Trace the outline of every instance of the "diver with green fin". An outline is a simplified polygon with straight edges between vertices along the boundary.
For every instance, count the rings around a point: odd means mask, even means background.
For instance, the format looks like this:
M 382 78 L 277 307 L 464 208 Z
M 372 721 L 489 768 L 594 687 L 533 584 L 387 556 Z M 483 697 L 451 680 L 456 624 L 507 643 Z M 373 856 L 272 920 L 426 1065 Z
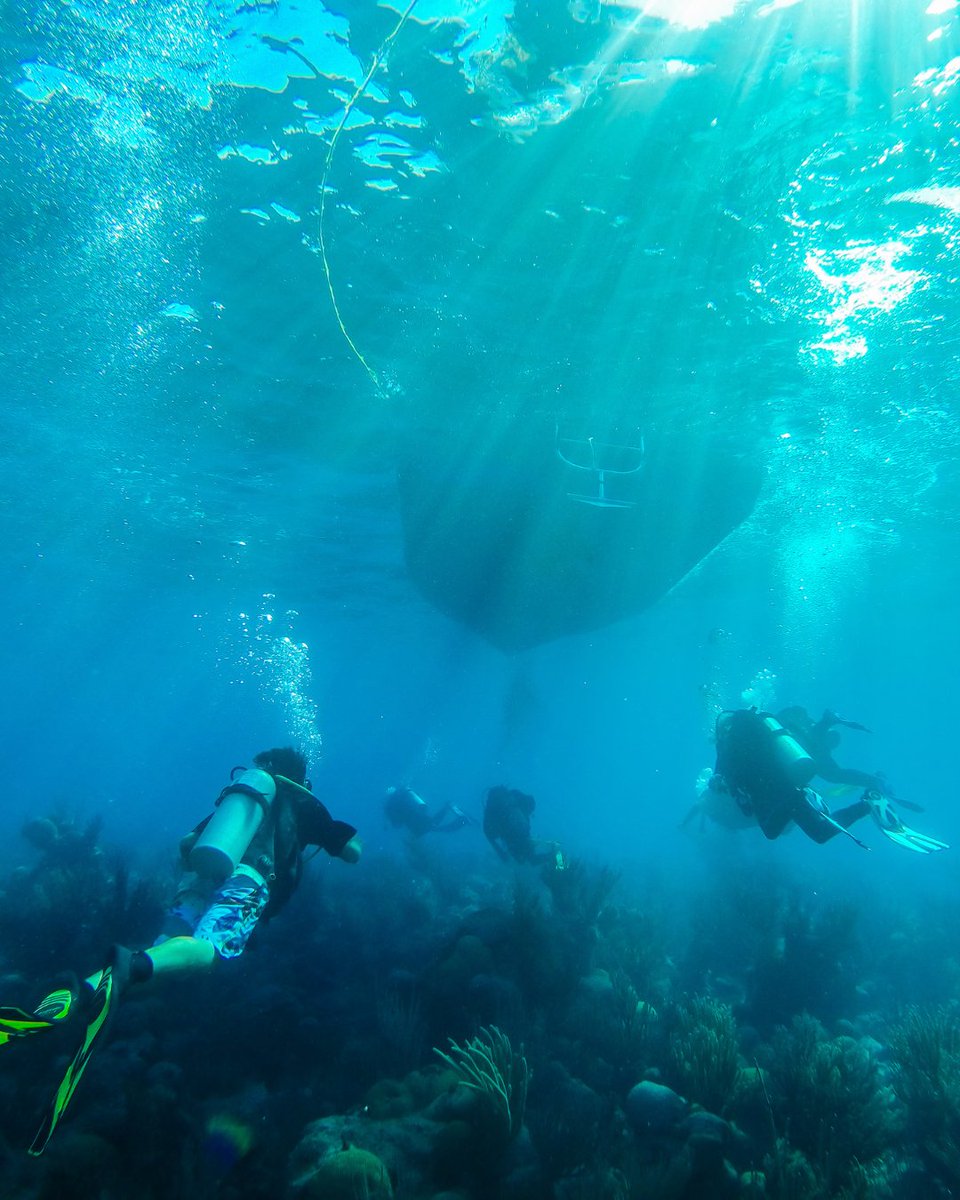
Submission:
M 274 916 L 292 895 L 301 879 L 304 849 L 311 845 L 349 863 L 357 863 L 362 849 L 355 827 L 334 819 L 309 788 L 306 757 L 292 746 L 263 751 L 254 758 L 254 769 L 235 768 L 231 780 L 218 797 L 213 812 L 180 842 L 184 870 L 161 934 L 153 946 L 138 951 L 115 945 L 103 967 L 81 983 L 69 975 L 30 1012 L 10 1007 L 0 1008 L 0 1046 L 52 1029 L 76 1026 L 82 1030 L 78 1046 L 28 1152 L 40 1155 L 62 1119 L 97 1044 L 105 1034 L 122 995 L 131 987 L 162 976 L 210 969 L 218 959 L 233 959 L 242 953 L 261 918 Z
M 841 767 L 833 761 L 832 752 L 839 739 L 833 726 L 840 725 L 862 730 L 866 727 L 843 719 L 829 711 L 816 723 L 800 708 L 787 709 L 776 716 L 753 708 L 720 713 L 716 725 L 716 767 L 705 787 L 710 791 L 704 802 L 693 810 L 708 812 L 723 799 L 731 803 L 742 817 L 754 821 L 769 840 L 779 837 L 792 822 L 809 837 L 821 845 L 841 833 L 867 848 L 849 829 L 857 821 L 870 815 L 883 833 L 895 843 L 918 853 L 929 853 L 948 848 L 944 843 L 907 827 L 894 810 L 890 788 L 880 776 Z M 817 776 L 834 783 L 863 787 L 863 794 L 855 803 L 833 811 L 809 784 Z M 898 803 L 917 809 L 916 805 L 898 799 Z

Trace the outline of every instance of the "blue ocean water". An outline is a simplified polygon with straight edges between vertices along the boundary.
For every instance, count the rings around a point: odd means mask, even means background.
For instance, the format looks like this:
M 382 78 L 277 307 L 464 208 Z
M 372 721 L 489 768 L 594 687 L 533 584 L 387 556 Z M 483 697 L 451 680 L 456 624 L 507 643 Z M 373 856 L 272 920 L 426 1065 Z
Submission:
M 721 706 L 829 706 L 873 731 L 843 735 L 841 761 L 883 773 L 925 810 L 917 825 L 957 845 L 955 732 L 960 518 L 958 24 L 955 0 L 553 0 L 415 0 L 414 4 L 277 0 L 10 0 L 0 17 L 0 211 L 4 250 L 0 353 L 6 765 L 2 863 L 23 860 L 17 828 L 36 814 L 102 815 L 105 838 L 155 862 L 205 813 L 231 768 L 269 744 L 303 744 L 319 792 L 360 828 L 373 863 L 403 855 L 380 810 L 385 786 L 402 782 L 478 816 L 484 788 L 502 781 L 537 795 L 537 831 L 641 881 L 652 864 L 691 884 L 726 865 L 788 864 L 811 894 L 928 895 L 931 922 L 954 891 L 954 853 L 911 856 L 868 829 L 869 855 L 849 843 L 681 831 Z M 674 465 L 653 476 L 661 523 L 645 543 L 608 536 L 627 510 L 591 508 L 588 539 L 569 537 L 569 523 L 600 484 L 595 469 L 563 468 L 562 449 L 589 467 L 592 439 L 649 471 L 666 445 Z M 453 613 L 415 579 L 400 482 L 418 488 L 420 525 L 452 535 L 428 566 L 442 591 L 484 519 L 532 591 L 491 558 L 465 611 Z M 658 593 L 616 612 L 624 572 L 651 569 L 730 498 L 744 507 L 693 560 L 670 568 Z M 573 610 L 610 613 L 560 630 L 546 618 L 577 567 Z M 511 618 L 506 648 L 473 615 L 489 604 Z M 700 489 L 716 465 L 719 493 Z
M 118 835 L 178 829 L 234 760 L 279 737 L 302 739 L 363 820 L 385 782 L 401 774 L 468 803 L 494 775 L 514 776 L 545 797 L 570 835 L 641 850 L 652 827 L 665 838 L 709 752 L 703 695 L 728 706 L 764 671 L 776 700 L 850 710 L 877 732 L 858 752 L 925 801 L 950 836 L 957 512 L 954 319 L 956 25 L 950 6 L 750 3 L 543 6 L 523 3 L 297 6 L 281 4 L 13 4 L 4 19 L 4 493 L 9 804 L 32 813 L 39 797 L 108 808 Z M 394 470 L 412 439 L 428 474 L 447 460 L 508 466 L 534 442 L 552 460 L 556 436 L 679 441 L 694 460 L 707 434 L 733 441 L 764 476 L 753 512 L 664 599 L 611 625 L 505 656 L 425 603 L 406 575 Z M 669 497 L 684 522 L 697 522 L 697 494 Z M 590 796 L 589 831 L 576 815 Z

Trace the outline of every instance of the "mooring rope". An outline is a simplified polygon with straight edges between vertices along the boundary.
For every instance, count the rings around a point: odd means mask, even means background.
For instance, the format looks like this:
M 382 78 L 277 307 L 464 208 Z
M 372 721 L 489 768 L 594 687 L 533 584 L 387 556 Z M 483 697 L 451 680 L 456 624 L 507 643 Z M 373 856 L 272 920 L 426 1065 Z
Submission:
M 393 28 L 387 35 L 377 50 L 366 74 L 347 102 L 340 120 L 329 143 L 321 177 L 318 219 L 318 237 L 321 260 L 332 308 L 340 331 L 350 350 L 362 366 L 378 392 L 385 395 L 385 390 L 377 374 L 351 336 L 344 321 L 337 298 L 329 259 L 325 229 L 327 182 L 339 140 L 354 107 L 364 94 L 392 42 L 396 39 L 418 1 L 411 0 Z M 322 73 L 305 55 L 288 42 L 262 34 L 260 39 L 273 49 L 294 54 L 310 68 L 319 79 Z

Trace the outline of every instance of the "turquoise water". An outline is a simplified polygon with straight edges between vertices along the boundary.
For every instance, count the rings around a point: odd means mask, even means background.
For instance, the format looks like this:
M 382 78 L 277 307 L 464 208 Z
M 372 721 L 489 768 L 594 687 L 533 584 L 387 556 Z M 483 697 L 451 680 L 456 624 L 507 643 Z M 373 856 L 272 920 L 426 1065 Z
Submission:
M 107 806 L 118 835 L 168 839 L 220 785 L 223 767 L 280 738 L 297 738 L 376 830 L 383 785 L 398 778 L 472 804 L 496 775 L 537 793 L 565 834 L 599 850 L 626 829 L 625 853 L 642 852 L 651 828 L 668 840 L 707 761 L 712 713 L 760 684 L 769 702 L 835 706 L 876 730 L 855 752 L 924 802 L 939 833 L 951 836 L 958 515 L 956 15 L 950 3 L 573 3 L 249 4 L 197 3 L 10 4 L 2 22 L 3 377 L 3 562 L 6 585 L 8 792 L 18 813 L 48 798 Z M 635 473 L 607 477 L 633 509 L 584 506 L 600 483 L 586 464 L 593 438 Z M 412 568 L 419 536 L 429 545 L 421 579 Z M 413 479 L 414 531 L 402 486 Z
M 429 1050 L 498 1022 L 530 1055 L 534 1080 L 521 1151 L 491 1153 L 485 1134 L 462 1156 L 462 1111 L 448 1104 L 430 1133 L 398 1116 L 397 1195 L 516 1200 L 632 1195 L 937 1198 L 956 1194 L 960 1134 L 955 881 L 960 471 L 960 24 L 958 0 L 344 0 L 10 0 L 0 10 L 0 564 L 4 586 L 0 880 L 0 1002 L 32 1005 L 61 968 L 92 971 L 105 941 L 152 942 L 181 836 L 206 814 L 236 765 L 268 745 L 301 744 L 318 794 L 365 842 L 355 873 L 321 856 L 265 944 L 190 993 L 126 1000 L 49 1154 L 39 1165 L 22 1155 L 64 1062 L 11 1049 L 0 1083 L 0 1191 L 9 1196 L 281 1196 L 322 1117 L 334 1151 L 357 1121 L 375 1131 L 397 1097 L 388 1078 L 437 1061 Z M 680 823 L 693 804 L 720 709 L 750 705 L 835 710 L 872 731 L 844 730 L 837 760 L 885 776 L 923 812 L 906 819 L 955 848 L 926 857 L 892 844 L 870 821 L 827 844 Z M 501 782 L 537 797 L 533 834 L 563 846 L 569 872 L 502 864 L 474 826 L 410 845 L 383 817 L 385 787 L 403 785 L 479 819 L 484 790 Z M 712 1133 L 648 1137 L 635 1088 L 655 1076 L 716 1113 Z M 726 1027 L 744 1094 L 698 1092 L 693 1052 Z M 700 1136 L 713 1162 L 669 1191 L 667 1175 Z M 924 1048 L 944 1045 L 943 1087 L 923 1093 Z M 823 1068 L 809 1094 L 790 1075 L 805 1047 Z M 814 1164 L 809 1188 L 785 1172 L 787 1150 Z M 671 1037 L 686 1025 L 691 1061 Z

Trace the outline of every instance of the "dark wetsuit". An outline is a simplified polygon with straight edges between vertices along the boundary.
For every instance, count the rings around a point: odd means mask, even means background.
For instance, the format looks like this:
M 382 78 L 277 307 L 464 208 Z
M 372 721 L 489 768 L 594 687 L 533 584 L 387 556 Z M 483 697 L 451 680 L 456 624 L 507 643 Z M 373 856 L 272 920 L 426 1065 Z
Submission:
M 420 837 L 434 829 L 434 817 L 425 801 L 407 787 L 391 789 L 387 794 L 384 806 L 385 815 L 394 827 L 407 829 L 414 837 Z
M 841 832 L 842 816 L 838 813 L 832 820 L 813 800 L 816 795 L 803 785 L 816 773 L 811 763 L 808 779 L 802 783 L 788 777 L 778 760 L 776 749 L 776 736 L 763 721 L 771 715 L 750 709 L 721 713 L 717 720 L 716 739 L 717 756 L 715 774 L 720 782 L 716 785 L 729 791 L 742 811 L 755 819 L 766 837 L 771 840 L 779 837 L 792 820 L 815 842 L 824 843 Z
M 407 829 L 416 839 L 432 832 L 447 833 L 456 831 L 475 822 L 452 803 L 446 804 L 435 814 L 423 799 L 408 787 L 388 788 L 384 806 L 385 815 L 394 827 Z
M 828 711 L 815 723 L 804 708 L 797 706 L 785 709 L 777 714 L 777 718 L 815 762 L 817 776 L 828 782 L 841 785 L 848 784 L 889 794 L 889 785 L 879 776 L 852 768 L 841 767 L 834 759 L 832 753 L 838 744 L 841 737 L 834 727 L 841 723 L 860 730 L 864 727 L 843 721 L 834 714 Z
M 303 851 L 310 846 L 320 847 L 331 857 L 338 857 L 346 845 L 357 833 L 355 827 L 332 817 L 326 808 L 310 790 L 280 776 L 274 776 L 277 791 L 271 814 L 272 820 L 264 821 L 243 859 L 271 878 L 270 899 L 266 914 L 271 917 L 284 906 L 299 884 L 303 868 Z
M 484 805 L 483 830 L 485 835 L 502 860 L 512 859 L 521 863 L 535 863 L 544 861 L 551 856 L 538 850 L 530 831 L 530 819 L 535 807 L 534 797 L 514 789 L 498 786 L 489 789 Z

